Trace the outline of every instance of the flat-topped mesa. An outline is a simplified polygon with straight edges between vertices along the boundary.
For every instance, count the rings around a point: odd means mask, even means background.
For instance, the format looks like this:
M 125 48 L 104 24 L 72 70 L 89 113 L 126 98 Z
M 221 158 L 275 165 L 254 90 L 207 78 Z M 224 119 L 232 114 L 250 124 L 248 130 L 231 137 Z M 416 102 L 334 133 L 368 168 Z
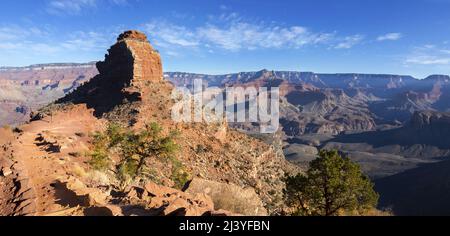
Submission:
M 115 83 L 119 83 L 128 87 L 142 87 L 146 81 L 159 81 L 163 80 L 163 73 L 161 59 L 159 54 L 150 44 L 145 34 L 132 30 L 120 34 L 115 45 L 112 46 L 105 57 L 105 61 L 96 64 L 101 76 Z

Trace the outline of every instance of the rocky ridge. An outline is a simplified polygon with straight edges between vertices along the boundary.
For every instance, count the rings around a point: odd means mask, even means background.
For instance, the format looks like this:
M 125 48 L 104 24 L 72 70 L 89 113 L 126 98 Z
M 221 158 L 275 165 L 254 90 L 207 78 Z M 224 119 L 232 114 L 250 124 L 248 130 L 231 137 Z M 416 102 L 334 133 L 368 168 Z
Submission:
M 128 188 L 117 193 L 112 184 L 110 175 L 92 170 L 88 164 L 90 157 L 84 154 L 90 150 L 93 132 L 104 130 L 108 122 L 118 122 L 137 131 L 150 122 L 158 122 L 166 133 L 177 129 L 181 135 L 175 140 L 180 147 L 176 157 L 191 176 L 206 180 L 211 186 L 233 185 L 233 191 L 241 192 L 240 188 L 254 189 L 253 200 L 260 210 L 252 212 L 256 214 L 274 214 L 282 209 L 281 194 L 283 186 L 281 179 L 288 168 L 296 169 L 287 163 L 282 155 L 270 146 L 221 124 L 208 124 L 202 123 L 184 124 L 174 123 L 170 117 L 173 101 L 171 97 L 173 86 L 170 82 L 163 80 L 160 57 L 158 53 L 152 48 L 144 35 L 135 31 L 129 31 L 119 36 L 116 44 L 112 46 L 104 62 L 97 63 L 99 74 L 70 94 L 42 109 L 34 117 L 30 123 L 19 127 L 21 133 L 16 133 L 7 141 L 12 143 L 2 153 L 10 152 L 13 156 L 5 157 L 24 166 L 23 171 L 30 180 L 30 187 L 36 190 L 36 209 L 33 214 L 40 215 L 103 214 L 125 209 L 141 201 L 144 207 L 139 209 L 146 214 L 153 214 L 155 209 L 159 209 L 157 215 L 176 214 L 200 215 L 201 214 L 214 215 L 216 210 L 207 198 L 198 198 L 197 194 L 179 191 L 170 195 L 145 197 L 141 194 L 146 185 L 154 180 L 158 186 L 173 187 L 175 183 L 172 178 L 173 165 L 164 160 L 153 158 L 146 163 L 152 170 L 152 181 L 147 179 L 136 179 Z M 236 211 L 236 206 L 227 209 L 239 214 L 253 214 L 249 211 Z M 133 190 L 138 196 L 127 202 L 127 197 L 134 195 Z M 210 196 L 213 203 L 217 203 L 217 195 Z M 122 212 L 113 215 L 123 215 L 130 214 Z M 8 208 L 8 205 L 1 205 L 0 208 Z M 23 143 L 26 148 L 19 148 Z M 9 214 L 18 214 L 13 211 Z

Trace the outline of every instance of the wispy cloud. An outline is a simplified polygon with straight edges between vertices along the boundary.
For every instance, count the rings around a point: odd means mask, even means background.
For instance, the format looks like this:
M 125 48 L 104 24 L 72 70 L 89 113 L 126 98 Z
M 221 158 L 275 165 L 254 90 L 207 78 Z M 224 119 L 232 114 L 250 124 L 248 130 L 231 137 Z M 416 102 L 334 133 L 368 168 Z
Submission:
M 19 40 L 28 38 L 29 37 L 42 37 L 48 34 L 46 30 L 35 27 L 31 27 L 27 28 L 16 25 L 0 25 L 0 41 L 3 42 Z
M 257 25 L 244 22 L 236 22 L 226 27 L 221 27 L 213 25 L 206 25 L 197 29 L 197 33 L 201 39 L 211 45 L 214 45 L 225 50 L 238 51 L 242 49 L 251 50 L 269 48 L 274 48 L 278 49 L 283 48 L 299 48 L 303 46 L 324 43 L 333 36 L 330 34 L 323 34 L 310 32 L 307 28 L 299 26 L 286 27 Z
M 400 39 L 404 36 L 400 33 L 387 33 L 389 34 L 382 35 L 377 38 L 377 41 L 395 41 Z
M 64 41 L 59 44 L 58 46 L 66 50 L 78 50 L 89 51 L 93 50 L 97 51 L 100 50 L 104 50 L 111 44 L 112 40 L 112 35 L 108 34 L 90 31 L 87 32 L 83 31 L 78 31 L 70 34 L 68 38 Z
M 224 11 L 228 10 L 230 8 L 227 6 L 222 4 L 222 5 L 219 6 L 220 9 Z
M 406 63 L 411 64 L 430 65 L 449 65 L 450 63 L 450 57 L 446 58 L 443 58 L 435 56 L 421 55 L 423 56 L 418 56 L 407 59 Z
M 78 31 L 55 37 L 55 34 L 43 29 L 35 27 L 22 27 L 11 25 L 13 26 L 4 26 L 0 27 L 0 54 L 3 52 L 10 52 L 28 54 L 43 54 L 48 55 L 60 53 L 87 51 L 103 51 L 113 42 L 117 33 L 113 32 L 109 32 Z
M 362 35 L 357 34 L 357 35 L 348 36 L 346 37 L 340 42 L 335 46 L 335 49 L 349 49 L 362 42 L 365 37 Z
M 48 3 L 47 9 L 47 13 L 48 12 L 52 14 L 79 14 L 83 9 L 95 7 L 97 3 L 97 0 L 53 0 Z
M 3 50 L 14 50 L 19 48 L 23 45 L 20 43 L 5 42 L 1 42 L 3 43 L 0 43 L 0 51 Z
M 413 52 L 405 59 L 405 65 L 412 65 L 410 64 L 419 65 L 450 65 L 450 48 L 442 48 L 436 45 L 429 45 L 431 44 L 418 47 L 414 48 Z
M 153 21 L 144 25 L 144 30 L 154 37 L 155 41 L 154 43 L 158 46 L 163 47 L 179 46 L 184 47 L 195 47 L 199 45 L 199 40 L 194 32 L 183 26 L 176 25 L 165 21 Z
M 323 45 L 332 45 L 332 48 L 344 49 L 348 49 L 361 42 L 365 38 L 361 35 L 339 37 L 336 32 L 315 32 L 306 27 L 297 25 L 287 26 L 283 24 L 269 23 L 262 21 L 251 21 L 247 20 L 236 13 L 229 13 L 216 16 L 210 16 L 206 23 L 190 28 L 186 26 L 169 22 L 161 19 L 152 21 L 146 24 L 142 27 L 156 45 L 163 48 L 173 49 L 173 47 L 201 49 L 207 49 L 208 52 L 214 49 L 236 52 L 243 50 L 272 49 L 297 49 L 308 46 Z
M 151 41 L 164 55 L 172 57 L 183 57 L 189 54 L 200 56 L 213 53 L 237 53 L 243 51 L 268 50 L 294 50 L 310 47 L 328 49 L 349 49 L 362 42 L 366 38 L 361 34 L 349 35 L 341 35 L 337 32 L 320 32 L 301 25 L 289 25 L 281 23 L 258 20 L 250 20 L 235 13 L 225 13 L 215 16 L 209 16 L 205 23 L 195 24 L 193 19 L 188 17 L 181 19 L 177 18 L 170 21 L 166 19 L 155 19 L 138 27 L 146 33 Z M 86 29 L 70 32 L 56 32 L 52 29 L 36 27 L 30 23 L 29 27 L 13 25 L 0 25 L 0 54 L 5 53 L 12 55 L 31 55 L 37 57 L 45 55 L 50 59 L 52 55 L 57 59 L 73 53 L 91 55 L 101 55 L 108 47 L 114 43 L 117 35 L 125 29 L 121 27 L 104 29 Z M 63 5 L 75 13 L 89 7 L 96 7 L 101 0 L 82 0 L 78 1 L 70 1 L 72 5 Z M 130 0 L 102 0 L 115 4 L 127 4 Z M 51 2 L 67 2 L 62 0 Z
M 98 6 L 103 4 L 122 5 L 128 5 L 130 0 L 49 0 L 46 9 L 48 13 L 56 15 L 76 15 L 81 13 L 85 10 L 98 7 Z

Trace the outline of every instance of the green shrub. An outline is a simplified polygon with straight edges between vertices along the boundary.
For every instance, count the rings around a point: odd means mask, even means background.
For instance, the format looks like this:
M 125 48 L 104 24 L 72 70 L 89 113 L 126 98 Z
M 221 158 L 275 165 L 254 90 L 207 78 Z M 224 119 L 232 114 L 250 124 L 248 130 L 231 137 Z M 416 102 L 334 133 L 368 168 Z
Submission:
M 134 132 L 130 129 L 126 128 L 112 122 L 108 127 L 104 133 L 96 133 L 93 138 L 94 150 L 90 155 L 91 159 L 90 164 L 95 168 L 105 170 L 105 166 L 109 166 L 110 162 L 109 154 L 112 150 L 119 155 L 120 159 L 115 171 L 117 179 L 122 183 L 126 183 L 144 174 L 146 163 L 149 158 L 171 158 L 178 149 L 178 145 L 173 141 L 178 134 L 177 132 L 171 132 L 167 135 L 162 134 L 163 129 L 158 123 L 152 123 L 146 126 L 141 132 Z
M 376 207 L 378 201 L 379 195 L 374 191 L 373 186 L 369 178 L 362 174 L 359 166 L 347 158 L 341 157 L 337 151 L 321 151 L 318 158 L 310 163 L 310 167 L 306 175 L 300 174 L 296 176 L 289 176 L 285 179 L 286 187 L 284 191 L 285 200 L 287 205 L 295 209 L 294 215 L 334 216 L 343 211 L 357 211 L 361 213 Z
M 171 158 L 172 166 L 172 172 L 171 179 L 175 184 L 174 188 L 182 189 L 191 178 L 190 174 L 188 173 L 183 165 L 180 161 L 175 158 Z
M 121 184 L 122 185 L 126 185 L 132 181 L 136 176 L 138 165 L 138 163 L 136 161 L 132 160 L 126 160 L 124 161 L 123 161 L 118 165 L 116 175 Z
M 120 144 L 126 136 L 124 128 L 118 124 L 114 123 L 113 123 L 109 125 L 105 133 L 106 136 L 108 140 L 108 148 L 111 148 L 116 146 Z
M 89 162 L 89 163 L 95 170 L 104 171 L 108 170 L 110 165 L 110 160 L 108 152 L 106 150 L 98 148 L 97 148 L 89 154 L 91 158 Z

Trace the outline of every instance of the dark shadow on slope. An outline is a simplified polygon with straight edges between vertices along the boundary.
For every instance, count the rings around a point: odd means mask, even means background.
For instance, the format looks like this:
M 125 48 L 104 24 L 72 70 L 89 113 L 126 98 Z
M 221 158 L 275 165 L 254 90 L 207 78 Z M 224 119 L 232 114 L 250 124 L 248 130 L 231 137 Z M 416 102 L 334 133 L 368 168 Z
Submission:
M 304 106 L 309 104 L 313 102 L 321 102 L 327 98 L 326 95 L 321 92 L 307 91 L 303 92 L 299 91 L 295 91 L 290 93 L 286 96 L 289 103 L 296 105 L 300 105 Z
M 431 216 L 450 215 L 450 161 L 444 161 L 442 162 L 422 165 L 421 167 L 392 176 L 380 179 L 375 181 L 375 189 L 380 195 L 379 208 L 391 208 L 395 215 L 426 216 Z
M 75 192 L 67 188 L 67 183 L 63 183 L 59 181 L 54 182 L 50 185 L 54 188 L 55 194 L 55 198 L 57 199 L 56 203 L 62 206 L 71 208 L 75 207 L 82 206 L 86 207 L 89 206 L 89 199 L 87 195 L 85 196 L 78 196 Z
M 375 148 L 390 145 L 411 146 L 416 144 L 434 146 L 443 149 L 450 149 L 450 142 L 448 138 L 450 134 L 450 124 L 445 125 L 443 124 L 432 124 L 421 128 L 417 128 L 409 126 L 383 131 L 374 131 L 356 134 L 342 135 L 334 139 L 330 140 L 330 142 L 345 143 L 366 143 L 371 145 Z
M 132 54 L 127 48 L 126 44 L 122 42 L 114 45 L 109 49 L 109 53 L 106 57 L 104 62 L 99 62 L 96 64 L 99 74 L 86 83 L 82 85 L 69 94 L 55 102 L 57 104 L 86 104 L 88 108 L 92 108 L 95 110 L 94 115 L 98 117 L 102 117 L 106 113 L 110 112 L 118 105 L 130 103 L 140 100 L 140 93 L 137 91 L 132 91 L 130 88 L 133 77 L 134 65 L 134 59 Z

